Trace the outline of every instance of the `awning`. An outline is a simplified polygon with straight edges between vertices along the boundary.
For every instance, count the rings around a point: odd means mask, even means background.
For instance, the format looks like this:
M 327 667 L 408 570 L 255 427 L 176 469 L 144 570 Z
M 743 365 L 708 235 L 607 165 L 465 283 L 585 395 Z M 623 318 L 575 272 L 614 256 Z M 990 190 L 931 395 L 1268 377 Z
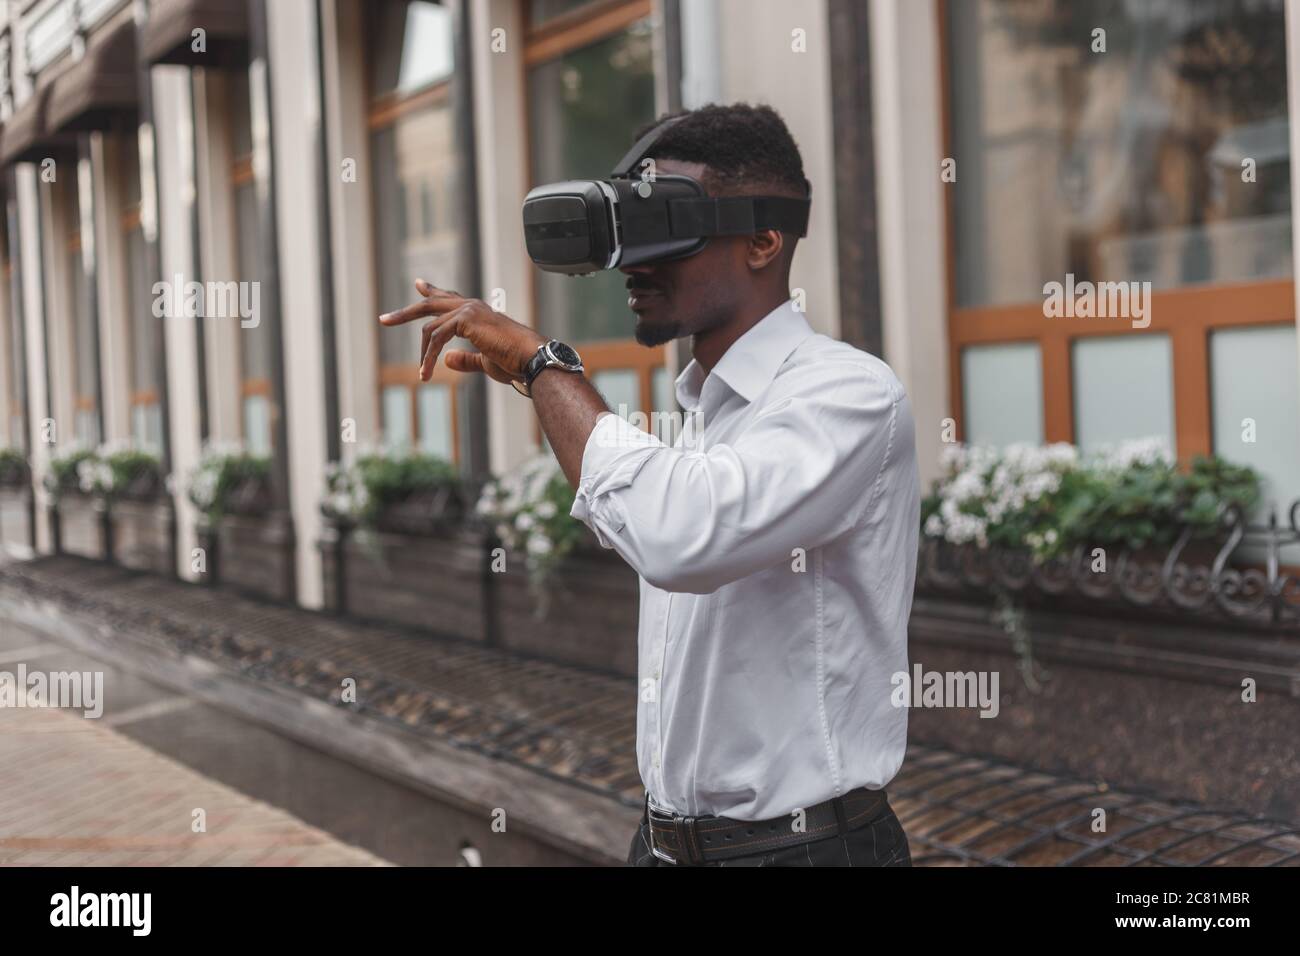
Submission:
M 141 41 L 143 58 L 149 64 L 172 64 L 227 67 L 239 65 L 247 61 L 249 32 L 248 0 L 157 0 L 151 6 L 149 17 L 144 27 Z M 202 29 L 202 50 L 193 49 L 199 41 L 193 32 Z
M 90 44 L 84 57 L 53 81 L 46 118 L 49 130 L 95 130 L 108 128 L 115 118 L 133 114 L 137 108 L 138 80 L 136 55 L 135 24 L 129 19 Z
M 76 153 L 76 136 L 71 133 L 49 133 L 46 120 L 51 84 L 47 83 L 42 85 L 14 112 L 5 126 L 3 144 L 0 148 L 0 163 L 7 165 L 25 162 L 40 162 L 47 158 L 65 158 Z

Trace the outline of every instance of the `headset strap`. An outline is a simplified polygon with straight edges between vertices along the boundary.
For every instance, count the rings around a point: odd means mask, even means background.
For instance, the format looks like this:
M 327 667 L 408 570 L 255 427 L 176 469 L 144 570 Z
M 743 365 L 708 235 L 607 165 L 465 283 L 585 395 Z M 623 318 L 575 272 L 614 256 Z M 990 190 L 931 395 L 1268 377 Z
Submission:
M 677 115 L 666 119 L 656 125 L 644 134 L 629 150 L 618 163 L 610 175 L 610 179 L 635 178 L 632 174 L 634 167 L 644 159 L 650 148 L 666 130 L 683 119 L 685 115 Z
M 806 236 L 811 199 L 796 199 L 785 197 L 742 197 L 685 198 L 668 201 L 670 233 L 674 238 L 688 238 L 750 234 L 769 229 L 773 229 L 800 237 Z

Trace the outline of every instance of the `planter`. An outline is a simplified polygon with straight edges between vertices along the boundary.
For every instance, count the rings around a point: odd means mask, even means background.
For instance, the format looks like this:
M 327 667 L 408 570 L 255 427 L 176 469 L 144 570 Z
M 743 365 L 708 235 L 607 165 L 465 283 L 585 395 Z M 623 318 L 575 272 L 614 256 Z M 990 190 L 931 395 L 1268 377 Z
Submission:
M 144 500 L 122 498 L 114 501 L 110 510 L 114 561 L 125 567 L 169 576 L 176 572 L 172 548 L 174 516 L 168 499 L 155 497 Z
M 110 525 L 105 504 L 100 498 L 65 490 L 59 497 L 53 507 L 56 529 L 57 551 L 98 560 L 106 560 L 111 556 Z
M 290 603 L 295 599 L 294 535 L 287 515 L 268 513 L 263 515 L 226 514 L 213 526 L 201 524 L 197 531 L 200 545 L 206 552 L 206 574 L 202 576 L 204 582 L 255 597 Z
M 550 577 L 546 586 L 551 599 L 541 609 L 528 579 L 524 555 L 508 553 L 506 572 L 490 574 L 491 598 L 494 607 L 497 644 L 510 650 L 626 676 L 636 676 L 639 593 L 639 577 L 617 554 L 594 546 L 570 553 Z
M 329 609 L 362 619 L 432 631 L 440 635 L 482 642 L 488 641 L 488 587 L 486 563 L 489 554 L 482 534 L 461 528 L 437 534 L 415 534 L 376 530 L 357 531 L 330 522 L 320 544 L 324 573 L 326 602 Z
M 27 555 L 31 553 L 32 538 L 33 500 L 30 485 L 0 485 L 0 544 L 6 552 L 17 555 Z

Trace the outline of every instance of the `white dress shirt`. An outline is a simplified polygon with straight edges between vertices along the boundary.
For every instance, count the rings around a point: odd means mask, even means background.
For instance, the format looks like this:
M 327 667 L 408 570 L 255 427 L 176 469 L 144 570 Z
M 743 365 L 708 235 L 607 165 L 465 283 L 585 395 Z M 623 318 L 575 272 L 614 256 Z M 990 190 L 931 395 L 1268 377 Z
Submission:
M 692 360 L 675 384 L 688 424 L 671 447 L 615 414 L 601 415 L 585 447 L 580 482 L 571 514 L 592 528 L 603 546 L 615 549 L 640 575 L 637 747 L 640 773 L 653 801 L 678 813 L 758 820 L 781 816 L 860 787 L 883 788 L 902 765 L 908 712 L 891 704 L 892 674 L 907 671 L 907 628 L 915 576 L 920 496 L 910 404 L 893 371 L 878 358 L 815 332 L 788 301 L 736 340 L 709 375 Z

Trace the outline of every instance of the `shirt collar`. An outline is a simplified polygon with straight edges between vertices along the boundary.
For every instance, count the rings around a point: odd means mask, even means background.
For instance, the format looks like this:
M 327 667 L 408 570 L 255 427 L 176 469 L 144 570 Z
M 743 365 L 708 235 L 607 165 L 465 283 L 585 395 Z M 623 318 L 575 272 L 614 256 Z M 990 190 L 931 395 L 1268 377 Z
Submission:
M 790 298 L 761 319 L 728 348 L 711 373 L 747 402 L 752 402 L 771 381 L 785 360 L 803 340 L 815 333 Z M 692 359 L 675 381 L 677 399 L 684 409 L 691 410 L 698 406 L 704 383 L 709 377 L 696 360 Z

